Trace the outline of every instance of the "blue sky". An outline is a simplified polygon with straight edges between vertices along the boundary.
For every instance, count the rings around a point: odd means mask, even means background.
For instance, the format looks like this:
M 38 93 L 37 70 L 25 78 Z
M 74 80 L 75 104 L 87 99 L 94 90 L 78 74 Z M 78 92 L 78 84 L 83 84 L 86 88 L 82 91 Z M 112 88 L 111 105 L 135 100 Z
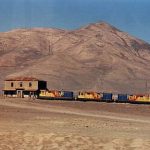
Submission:
M 53 27 L 67 29 L 75 29 L 93 22 L 105 21 L 128 33 L 144 40 L 150 43 L 150 0 L 0 0 L 0 30 L 1 32 L 10 30 L 16 28 L 20 28 L 43 27 Z

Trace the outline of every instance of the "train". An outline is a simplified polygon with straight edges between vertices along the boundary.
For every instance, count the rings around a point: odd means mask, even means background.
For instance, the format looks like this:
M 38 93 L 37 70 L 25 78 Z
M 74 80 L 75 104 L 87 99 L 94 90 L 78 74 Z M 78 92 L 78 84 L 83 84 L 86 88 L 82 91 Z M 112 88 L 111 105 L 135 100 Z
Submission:
M 38 99 L 53 100 L 61 100 L 78 101 L 90 101 L 103 102 L 107 102 L 124 103 L 129 103 L 146 104 L 150 104 L 150 95 L 146 94 L 145 95 L 129 94 L 118 94 L 102 92 L 86 91 L 80 91 L 76 94 L 77 93 L 72 91 L 56 90 L 50 90 L 46 89 L 48 90 L 41 90 L 38 96 Z

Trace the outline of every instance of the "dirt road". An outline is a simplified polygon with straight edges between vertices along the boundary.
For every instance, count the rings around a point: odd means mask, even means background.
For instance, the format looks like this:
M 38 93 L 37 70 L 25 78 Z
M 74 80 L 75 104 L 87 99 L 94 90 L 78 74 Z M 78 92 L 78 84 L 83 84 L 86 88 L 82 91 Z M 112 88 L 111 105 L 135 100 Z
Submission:
M 150 149 L 150 120 L 149 116 L 150 112 L 150 105 L 142 105 L 120 104 L 107 103 L 85 102 L 50 101 L 46 101 L 18 99 L 0 99 L 0 150 L 18 150 L 23 149 L 28 150 L 32 149 L 33 150 L 47 150 L 52 149 L 65 150 L 72 149 L 76 150 L 81 149 L 89 150 L 94 149 L 115 150 L 136 150 L 145 150 Z

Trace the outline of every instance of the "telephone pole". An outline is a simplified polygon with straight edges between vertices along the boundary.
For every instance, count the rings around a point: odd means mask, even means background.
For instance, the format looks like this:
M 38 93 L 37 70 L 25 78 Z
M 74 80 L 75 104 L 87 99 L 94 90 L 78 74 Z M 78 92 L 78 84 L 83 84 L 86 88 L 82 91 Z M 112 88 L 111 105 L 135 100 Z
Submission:
M 49 44 L 48 53 L 49 55 L 53 55 L 53 45 L 52 41 L 53 39 L 53 35 L 51 35 L 50 43 Z
M 149 81 L 145 80 L 145 94 L 147 94 L 148 90 L 148 82 Z

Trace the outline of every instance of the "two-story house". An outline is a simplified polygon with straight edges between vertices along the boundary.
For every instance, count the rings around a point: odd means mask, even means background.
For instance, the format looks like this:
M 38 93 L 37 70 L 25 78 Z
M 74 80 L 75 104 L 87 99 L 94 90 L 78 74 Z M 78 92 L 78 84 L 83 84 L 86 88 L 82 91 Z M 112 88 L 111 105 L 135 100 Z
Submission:
M 35 96 L 36 98 L 39 94 L 40 90 L 43 90 L 47 88 L 47 82 L 42 80 L 36 79 L 38 78 L 28 77 L 16 77 L 14 78 L 10 78 L 5 80 L 4 87 L 3 92 L 4 90 L 4 96 L 9 97 L 17 97 L 21 98 L 26 97 L 30 97 Z

